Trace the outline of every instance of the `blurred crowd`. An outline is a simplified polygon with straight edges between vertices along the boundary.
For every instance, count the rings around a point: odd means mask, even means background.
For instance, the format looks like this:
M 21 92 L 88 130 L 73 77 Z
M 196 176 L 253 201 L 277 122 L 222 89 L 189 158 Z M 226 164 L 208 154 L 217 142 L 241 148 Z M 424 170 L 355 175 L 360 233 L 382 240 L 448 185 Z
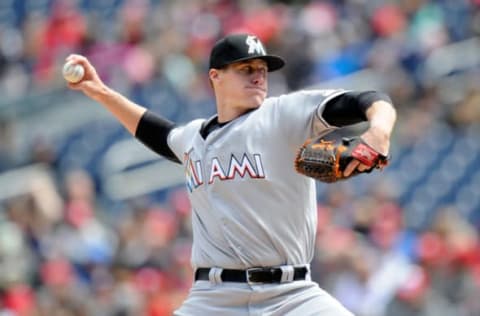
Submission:
M 59 70 L 66 56 L 73 52 L 87 55 L 107 83 L 138 102 L 178 121 L 211 115 L 214 105 L 206 74 L 210 47 L 222 35 L 233 32 L 254 32 L 267 44 L 269 51 L 285 57 L 287 64 L 284 70 L 271 76 L 270 93 L 277 94 L 343 77 L 368 68 L 383 78 L 382 86 L 394 101 L 399 113 L 394 145 L 402 146 L 417 141 L 428 128 L 440 120 L 455 130 L 478 125 L 480 118 L 479 66 L 454 69 L 441 75 L 447 65 L 426 62 L 439 48 L 478 37 L 480 33 L 480 0 L 436 0 L 378 1 L 356 0 L 329 1 L 129 0 L 77 0 L 27 1 L 5 1 L 0 5 L 0 93 L 4 100 L 18 100 L 26 95 L 50 89 L 65 89 Z M 140 197 L 126 201 L 113 212 L 104 208 L 92 175 L 82 169 L 57 174 L 54 152 L 37 151 L 25 161 L 47 163 L 55 181 L 38 181 L 28 193 L 2 200 L 0 223 L 0 315 L 125 316 L 136 315 L 157 316 L 170 315 L 186 296 L 192 281 L 190 262 L 190 207 L 184 187 L 168 189 L 162 202 Z M 469 220 L 452 205 L 445 205 L 435 212 L 428 224 L 417 230 L 408 226 L 404 218 L 405 210 L 389 189 L 388 183 L 379 181 L 359 197 L 354 187 L 343 184 L 322 188 L 318 206 L 318 229 L 316 257 L 312 263 L 312 277 L 358 316 L 480 316 L 480 263 L 479 222 Z M 9 149 L 8 117 L 2 117 L 0 125 L 0 168 L 5 171 L 17 165 L 3 157 Z M 178 96 L 183 107 L 180 114 L 155 100 L 166 86 Z M 462 72 L 461 81 L 447 87 L 441 78 Z

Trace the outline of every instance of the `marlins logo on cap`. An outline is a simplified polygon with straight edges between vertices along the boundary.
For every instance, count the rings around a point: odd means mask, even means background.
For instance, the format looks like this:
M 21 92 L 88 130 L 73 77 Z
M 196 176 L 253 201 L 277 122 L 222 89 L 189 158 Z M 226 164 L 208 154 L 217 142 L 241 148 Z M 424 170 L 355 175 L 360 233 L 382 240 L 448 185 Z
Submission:
M 219 69 L 236 62 L 249 60 L 252 59 L 262 59 L 267 63 L 268 71 L 278 70 L 284 66 L 285 62 L 281 57 L 267 54 L 263 44 L 256 36 L 248 34 L 233 34 L 220 39 L 214 46 L 210 55 L 210 68 L 214 68 Z

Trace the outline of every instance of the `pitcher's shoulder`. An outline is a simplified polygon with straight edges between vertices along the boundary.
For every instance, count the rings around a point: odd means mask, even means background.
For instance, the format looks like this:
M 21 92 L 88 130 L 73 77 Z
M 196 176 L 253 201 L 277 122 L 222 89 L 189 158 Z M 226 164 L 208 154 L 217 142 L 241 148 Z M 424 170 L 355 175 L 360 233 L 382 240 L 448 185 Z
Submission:
M 265 100 L 263 105 L 283 106 L 305 104 L 313 103 L 318 105 L 322 103 L 322 101 L 327 100 L 340 95 L 348 91 L 343 89 L 303 89 L 267 98 Z

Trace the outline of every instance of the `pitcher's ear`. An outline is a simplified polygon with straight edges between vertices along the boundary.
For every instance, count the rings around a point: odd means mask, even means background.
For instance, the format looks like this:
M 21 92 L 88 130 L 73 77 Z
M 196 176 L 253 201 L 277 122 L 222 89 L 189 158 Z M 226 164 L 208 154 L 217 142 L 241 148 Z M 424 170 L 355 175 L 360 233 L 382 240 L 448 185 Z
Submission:
M 217 69 L 211 68 L 213 69 L 210 69 L 208 73 L 209 75 L 210 80 L 214 81 L 214 80 L 218 78 L 219 72 Z

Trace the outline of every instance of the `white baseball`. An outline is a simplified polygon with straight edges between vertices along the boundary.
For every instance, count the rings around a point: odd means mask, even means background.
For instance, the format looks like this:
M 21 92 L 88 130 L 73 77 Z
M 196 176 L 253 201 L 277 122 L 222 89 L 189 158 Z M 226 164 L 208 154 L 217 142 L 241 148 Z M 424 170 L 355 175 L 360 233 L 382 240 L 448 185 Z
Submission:
M 62 70 L 63 77 L 69 82 L 74 83 L 81 81 L 84 76 L 85 72 L 84 68 L 82 65 L 73 63 L 74 62 L 68 61 L 70 62 L 65 63 Z

